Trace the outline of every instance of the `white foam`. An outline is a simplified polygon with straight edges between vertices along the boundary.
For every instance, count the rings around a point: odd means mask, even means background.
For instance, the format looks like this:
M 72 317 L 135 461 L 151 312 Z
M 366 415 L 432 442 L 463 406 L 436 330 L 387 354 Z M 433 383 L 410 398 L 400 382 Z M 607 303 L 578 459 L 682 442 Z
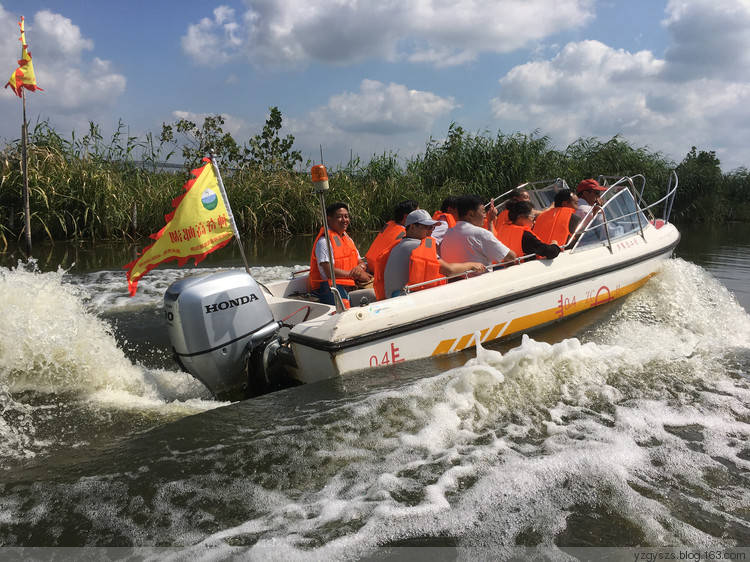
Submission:
M 225 437 L 227 449 L 180 451 L 180 465 L 200 469 L 201 473 L 158 481 L 153 518 L 169 522 L 145 529 L 153 542 L 191 545 L 195 556 L 222 558 L 234 553 L 230 544 L 247 540 L 255 545 L 242 555 L 260 559 L 295 560 L 355 558 L 369 554 L 377 545 L 417 537 L 454 537 L 464 546 L 508 548 L 529 532 L 537 543 L 552 545 L 559 534 L 570 529 L 570 516 L 604 517 L 609 528 L 623 521 L 641 545 L 679 544 L 706 545 L 716 541 L 701 523 L 707 519 L 739 525 L 750 496 L 742 475 L 732 479 L 726 465 L 747 471 L 746 450 L 749 434 L 750 384 L 745 361 L 727 366 L 727 354 L 748 351 L 750 319 L 705 271 L 675 259 L 666 270 L 629 298 L 604 323 L 584 335 L 551 344 L 524 337 L 519 346 L 503 354 L 478 347 L 477 358 L 460 367 L 386 391 L 374 391 L 348 403 L 343 399 L 318 411 L 282 413 L 255 436 Z M 128 511 L 125 487 L 116 481 L 103 489 L 117 496 L 122 510 L 111 510 L 100 492 L 76 497 L 74 503 L 85 502 L 89 519 L 106 512 L 109 526 L 136 542 L 145 530 L 132 523 L 141 506 Z M 191 521 L 212 521 L 216 514 L 202 505 L 230 500 L 241 504 L 250 516 L 239 524 L 218 521 L 220 530 L 202 533 Z M 13 510 L 14 497 L 4 497 L 0 503 Z M 717 487 L 712 475 L 727 476 Z M 15 512 L 16 521 L 34 516 Z
M 81 288 L 65 281 L 67 273 L 63 271 L 40 273 L 31 265 L 12 269 L 0 268 L 0 312 L 3 318 L 13 320 L 0 323 L 0 384 L 4 390 L 0 395 L 5 402 L 6 413 L 13 409 L 17 411 L 0 431 L 8 439 L 14 438 L 17 442 L 15 449 L 25 456 L 34 438 L 33 409 L 19 401 L 17 395 L 29 391 L 39 394 L 66 394 L 100 407 L 134 410 L 142 409 L 157 410 L 166 415 L 197 413 L 223 404 L 210 400 L 210 395 L 203 385 L 185 373 L 148 369 L 130 362 L 118 346 L 109 326 L 86 307 L 87 295 Z M 0 449 L 0 459 L 7 457 Z
M 520 345 L 503 355 L 481 348 L 467 365 L 392 391 L 374 393 L 359 403 L 343 406 L 321 434 L 311 419 L 311 428 L 299 438 L 301 443 L 316 443 L 317 454 L 344 461 L 349 451 L 371 450 L 372 455 L 352 454 L 350 462 L 295 502 L 294 518 L 284 508 L 207 538 L 201 545 L 219 546 L 230 536 L 265 529 L 269 536 L 257 542 L 251 552 L 276 559 L 350 557 L 384 542 L 423 535 L 460 537 L 466 546 L 515 545 L 518 535 L 531 529 L 548 545 L 563 528 L 572 509 L 597 510 L 615 514 L 635 527 L 646 544 L 711 544 L 716 538 L 688 523 L 664 493 L 670 486 L 681 500 L 717 517 L 732 520 L 724 505 L 740 506 L 750 495 L 737 486 L 726 486 L 722 496 L 706 478 L 706 471 L 723 471 L 719 456 L 746 470 L 749 463 L 737 456 L 750 436 L 748 379 L 728 374 L 721 359 L 736 347 L 748 350 L 750 319 L 728 292 L 698 267 L 676 260 L 667 264 L 665 272 L 629 299 L 610 320 L 590 334 L 594 341 L 570 339 L 553 345 L 524 337 Z M 311 552 L 304 538 L 353 520 L 365 522 L 355 530 L 327 541 Z M 701 428 L 700 447 L 679 432 L 686 427 Z M 368 427 L 372 435 L 366 442 L 350 427 Z M 467 479 L 476 483 L 463 490 L 461 482 Z

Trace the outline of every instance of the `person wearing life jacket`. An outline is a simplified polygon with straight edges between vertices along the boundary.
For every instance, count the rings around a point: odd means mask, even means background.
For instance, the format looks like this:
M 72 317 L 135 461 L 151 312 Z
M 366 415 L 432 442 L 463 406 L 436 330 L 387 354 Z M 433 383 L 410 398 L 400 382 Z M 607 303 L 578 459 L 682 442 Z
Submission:
M 553 259 L 559 255 L 561 248 L 556 244 L 544 244 L 532 231 L 533 220 L 532 215 L 533 209 L 530 202 L 524 201 L 519 201 L 508 205 L 509 215 L 512 223 L 504 228 L 501 242 L 508 246 L 518 257 L 536 254 L 541 258 Z
M 435 225 L 432 236 L 437 242 L 439 246 L 443 237 L 447 231 L 455 226 L 458 216 L 456 204 L 458 198 L 455 196 L 448 196 L 442 202 L 440 210 L 436 211 L 432 216 L 433 220 L 439 221 L 439 224 Z
M 327 221 L 333 259 L 331 260 L 325 236 L 324 227 L 321 228 L 314 242 L 310 260 L 310 271 L 308 281 L 308 288 L 311 293 L 319 297 L 321 303 L 335 305 L 333 294 L 330 289 L 331 283 L 331 267 L 333 266 L 336 279 L 337 287 L 343 299 L 348 299 L 348 290 L 352 290 L 358 282 L 364 284 L 373 278 L 365 269 L 364 263 L 353 241 L 346 232 L 350 222 L 349 210 L 347 205 L 341 201 L 330 205 L 326 209 Z
M 405 238 L 388 253 L 384 274 L 385 297 L 390 298 L 401 295 L 405 286 L 437 279 L 436 284 L 429 284 L 414 290 L 419 290 L 445 283 L 445 279 L 440 276 L 449 276 L 473 270 L 479 272 L 483 272 L 487 269 L 479 262 L 467 262 L 457 263 L 447 262 L 438 257 L 436 240 L 429 235 L 438 222 L 432 219 L 427 211 L 419 209 L 408 214 L 405 222 L 406 232 Z
M 499 240 L 504 227 L 510 224 L 508 205 L 518 201 L 524 201 L 531 202 L 530 194 L 529 191 L 523 188 L 515 188 L 510 193 L 503 207 L 499 212 L 493 224 L 493 232 Z M 532 214 L 532 218 L 534 218 L 543 211 L 533 209 Z
M 554 206 L 537 216 L 532 229 L 533 233 L 544 243 L 556 243 L 562 246 L 566 244 L 582 220 L 575 214 L 578 204 L 578 197 L 569 190 L 565 189 L 555 193 Z
M 405 231 L 404 223 L 407 215 L 412 211 L 418 209 L 418 203 L 413 200 L 406 200 L 397 204 L 393 213 L 393 219 L 387 222 L 373 241 L 365 255 L 367 270 L 369 273 L 374 274 L 376 270 L 376 262 L 378 257 L 386 249 L 392 248 L 402 238 Z
M 455 227 L 449 230 L 445 235 L 440 246 L 440 254 L 443 259 L 449 262 L 478 262 L 488 266 L 493 263 L 509 262 L 514 260 L 516 256 L 507 246 L 503 244 L 487 229 L 482 227 L 487 211 L 481 199 L 475 195 L 464 195 L 459 197 L 457 207 L 459 218 Z M 496 218 L 497 210 L 492 203 L 489 208 L 491 222 Z

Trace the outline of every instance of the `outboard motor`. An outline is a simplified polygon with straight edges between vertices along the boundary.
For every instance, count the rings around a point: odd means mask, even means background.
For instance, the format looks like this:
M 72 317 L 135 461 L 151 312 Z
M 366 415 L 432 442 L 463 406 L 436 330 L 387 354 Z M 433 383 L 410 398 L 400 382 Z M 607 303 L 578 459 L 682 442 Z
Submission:
M 164 305 L 169 334 L 176 358 L 181 367 L 198 379 L 216 396 L 224 396 L 238 390 L 245 390 L 250 381 L 247 366 L 252 355 L 262 357 L 266 346 L 277 336 L 281 324 L 276 321 L 258 283 L 246 271 L 229 271 L 186 278 L 172 284 L 165 293 Z

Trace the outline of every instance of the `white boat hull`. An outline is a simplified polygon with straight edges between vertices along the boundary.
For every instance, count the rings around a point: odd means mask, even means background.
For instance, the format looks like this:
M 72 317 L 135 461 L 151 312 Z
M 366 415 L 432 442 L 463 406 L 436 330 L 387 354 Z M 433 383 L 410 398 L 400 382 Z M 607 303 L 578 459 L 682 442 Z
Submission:
M 612 251 L 604 244 L 563 253 L 554 260 L 536 260 L 434 288 L 354 308 L 338 314 L 325 314 L 297 325 L 290 332 L 289 339 L 297 364 L 295 379 L 307 383 L 366 369 L 455 352 L 474 346 L 477 338 L 483 342 L 514 336 L 619 298 L 642 286 L 671 254 L 679 239 L 679 232 L 669 223 L 658 229 L 649 224 L 642 233 L 632 234 L 612 241 Z M 271 297 L 269 301 L 272 308 L 287 297 Z

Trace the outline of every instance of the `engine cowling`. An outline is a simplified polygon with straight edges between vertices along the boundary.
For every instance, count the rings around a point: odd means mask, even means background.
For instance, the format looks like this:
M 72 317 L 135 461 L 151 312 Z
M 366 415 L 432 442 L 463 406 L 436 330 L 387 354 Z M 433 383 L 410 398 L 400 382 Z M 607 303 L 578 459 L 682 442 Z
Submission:
M 248 381 L 246 363 L 253 350 L 262 352 L 263 348 L 277 335 L 280 325 L 274 318 L 271 310 L 258 283 L 246 271 L 227 271 L 182 279 L 170 285 L 165 294 L 164 305 L 169 335 L 177 360 L 184 369 L 198 379 L 216 396 L 224 396 L 246 388 Z

